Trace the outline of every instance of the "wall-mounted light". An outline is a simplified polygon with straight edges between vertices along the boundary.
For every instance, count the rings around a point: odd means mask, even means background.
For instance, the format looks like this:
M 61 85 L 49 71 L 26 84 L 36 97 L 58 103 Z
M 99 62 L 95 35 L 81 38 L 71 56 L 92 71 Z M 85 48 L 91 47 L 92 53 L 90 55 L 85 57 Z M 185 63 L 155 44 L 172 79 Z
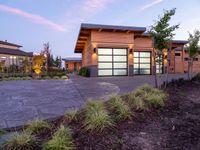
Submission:
M 129 50 L 129 54 L 132 54 L 133 53 L 133 49 L 131 47 Z
M 96 48 L 94 48 L 93 51 L 93 53 L 96 53 Z

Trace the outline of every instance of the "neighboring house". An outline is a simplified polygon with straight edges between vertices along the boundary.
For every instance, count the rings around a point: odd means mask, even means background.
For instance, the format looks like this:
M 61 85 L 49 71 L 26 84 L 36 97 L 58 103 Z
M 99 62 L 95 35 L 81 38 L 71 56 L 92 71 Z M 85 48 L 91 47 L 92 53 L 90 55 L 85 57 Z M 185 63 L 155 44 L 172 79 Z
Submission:
M 79 71 L 80 67 L 81 69 L 82 63 L 82 59 L 78 57 L 70 57 L 62 59 L 64 62 L 65 68 L 67 72 L 75 72 Z
M 84 24 L 81 24 L 80 32 L 79 33 L 75 48 L 75 53 L 82 53 L 82 66 L 89 67 L 91 76 L 115 76 L 122 75 L 129 76 L 145 74 L 153 74 L 153 57 L 152 53 L 153 49 L 153 44 L 152 39 L 149 35 L 145 33 L 146 29 L 145 27 L 114 26 L 110 25 Z M 161 61 L 157 62 L 157 73 L 163 73 L 165 67 L 167 63 L 167 57 L 171 58 L 169 64 L 170 64 L 169 71 L 171 73 L 184 73 L 185 69 L 184 57 L 185 53 L 184 49 L 184 45 L 187 44 L 187 41 L 174 40 L 169 43 L 171 47 L 171 51 L 170 56 L 167 56 L 168 54 L 167 50 L 165 50 L 164 55 L 160 57 Z
M 18 68 L 23 67 L 23 63 L 25 62 L 31 65 L 31 64 L 33 53 L 29 52 L 25 52 L 19 49 L 23 46 L 21 46 L 16 44 L 10 43 L 6 41 L 0 41 L 0 62 L 1 72 L 9 70 L 9 67 L 14 66 Z

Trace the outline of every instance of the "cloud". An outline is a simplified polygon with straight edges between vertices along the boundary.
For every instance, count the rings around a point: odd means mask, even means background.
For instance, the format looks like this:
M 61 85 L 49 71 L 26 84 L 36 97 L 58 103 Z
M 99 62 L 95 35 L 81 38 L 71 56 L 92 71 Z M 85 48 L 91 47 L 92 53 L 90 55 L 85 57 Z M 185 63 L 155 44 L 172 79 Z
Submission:
M 145 10 L 158 4 L 164 1 L 165 0 L 152 0 L 154 1 L 141 7 L 140 11 L 144 11 Z
M 50 28 L 58 31 L 65 32 L 66 30 L 66 28 L 65 28 L 61 25 L 55 23 L 50 20 L 47 19 L 39 15 L 29 13 L 19 9 L 15 8 L 0 4 L 0 11 L 2 11 L 13 14 L 23 17 L 32 22 L 38 24 L 43 25 Z
M 82 9 L 83 7 L 82 11 L 89 12 L 93 13 L 101 11 L 105 8 L 106 8 L 107 5 L 115 1 L 113 0 L 86 0 L 83 4 Z

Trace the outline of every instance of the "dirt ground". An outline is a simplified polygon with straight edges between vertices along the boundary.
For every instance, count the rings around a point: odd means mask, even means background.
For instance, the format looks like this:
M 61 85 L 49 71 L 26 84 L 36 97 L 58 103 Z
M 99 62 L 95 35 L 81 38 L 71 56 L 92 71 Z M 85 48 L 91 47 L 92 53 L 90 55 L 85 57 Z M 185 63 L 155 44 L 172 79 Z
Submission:
M 112 129 L 108 130 L 100 135 L 93 135 L 86 133 L 80 132 L 81 130 L 77 131 L 74 136 L 76 144 L 80 150 L 84 149 L 85 150 L 105 150 L 109 149 L 124 150 L 159 150 L 163 149 L 186 150 L 184 149 L 196 150 L 200 149 L 200 83 L 195 82 L 191 83 L 184 83 L 180 86 L 172 86 L 165 90 L 169 93 L 169 97 L 165 107 L 161 110 L 152 111 L 148 112 L 137 112 L 134 118 L 130 121 L 126 121 L 122 122 L 118 125 Z M 79 128 L 79 125 L 74 124 L 72 127 Z

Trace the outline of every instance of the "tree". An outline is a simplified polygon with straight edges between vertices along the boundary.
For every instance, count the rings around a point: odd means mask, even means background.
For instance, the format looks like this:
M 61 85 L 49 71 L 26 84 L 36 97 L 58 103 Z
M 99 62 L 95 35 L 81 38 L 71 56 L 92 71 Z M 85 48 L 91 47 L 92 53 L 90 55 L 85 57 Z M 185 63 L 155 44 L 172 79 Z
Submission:
M 30 72 L 30 70 L 31 66 L 27 57 L 22 61 L 23 70 L 25 73 Z
M 45 43 L 44 44 L 44 49 L 41 53 L 45 58 L 45 66 L 47 73 L 49 69 L 51 66 L 52 68 L 52 60 L 50 48 L 49 42 Z
M 188 52 L 189 56 L 188 67 L 188 79 L 190 80 L 192 79 L 193 69 L 193 62 L 194 58 L 198 55 L 198 44 L 200 40 L 200 32 L 199 30 L 195 30 L 194 33 L 194 34 L 193 36 L 190 32 L 189 34 L 188 43 Z
M 170 26 L 169 22 L 171 19 L 171 17 L 175 15 L 176 8 L 174 8 L 170 10 L 165 10 L 164 13 L 163 17 L 159 17 L 159 20 L 155 22 L 155 24 L 150 27 L 149 33 L 153 40 L 153 44 L 154 48 L 153 52 L 154 64 L 154 68 L 155 82 L 155 86 L 158 87 L 157 75 L 156 68 L 156 62 L 160 59 L 157 60 L 158 57 L 159 59 L 161 55 L 163 55 L 163 51 L 167 49 L 168 49 L 172 39 L 175 34 L 173 32 L 177 29 L 179 28 L 179 24 L 171 26 Z M 168 72 L 168 63 L 167 61 L 167 74 Z
M 33 56 L 33 69 L 35 73 L 39 76 L 41 74 L 43 65 L 45 60 L 44 56 L 41 54 L 39 55 Z

